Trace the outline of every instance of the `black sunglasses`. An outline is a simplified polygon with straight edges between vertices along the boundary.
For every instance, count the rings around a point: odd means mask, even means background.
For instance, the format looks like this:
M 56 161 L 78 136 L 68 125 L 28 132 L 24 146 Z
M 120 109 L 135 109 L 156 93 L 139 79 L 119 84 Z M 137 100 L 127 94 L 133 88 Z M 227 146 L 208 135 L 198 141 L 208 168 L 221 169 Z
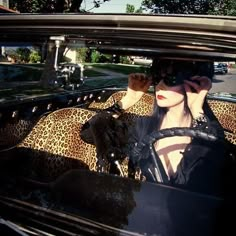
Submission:
M 157 60 L 154 59 L 153 63 L 150 69 L 150 76 L 152 77 L 153 85 L 156 86 L 162 79 L 166 86 L 172 87 L 183 84 L 184 80 L 189 80 L 192 76 L 196 75 L 203 76 L 207 76 L 208 78 L 212 78 L 214 74 L 214 67 L 212 62 L 199 61 L 195 62 L 191 61 L 190 62 L 186 61 L 177 61 L 165 60 L 161 61 Z M 172 66 L 172 72 L 171 74 L 167 73 L 167 70 L 164 68 L 169 68 L 167 67 Z M 161 71 L 165 72 L 164 76 L 161 75 Z
M 181 81 L 177 80 L 177 77 L 175 75 L 167 74 L 164 76 L 156 75 L 152 75 L 152 77 L 153 85 L 155 86 L 159 84 L 162 79 L 164 83 L 164 84 L 169 87 L 177 86 L 178 85 L 182 84 Z

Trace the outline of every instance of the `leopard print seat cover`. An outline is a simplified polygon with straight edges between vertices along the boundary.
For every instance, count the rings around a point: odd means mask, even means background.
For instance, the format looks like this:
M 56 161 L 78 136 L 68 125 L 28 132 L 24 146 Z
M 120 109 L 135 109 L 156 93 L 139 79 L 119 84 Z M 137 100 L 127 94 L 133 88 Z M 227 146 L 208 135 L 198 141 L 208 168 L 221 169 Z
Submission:
M 80 137 L 80 131 L 83 124 L 96 114 L 95 112 L 87 109 L 75 108 L 64 108 L 66 109 L 61 109 L 50 114 L 46 117 L 43 117 L 32 130 L 30 134 L 17 147 L 26 155 L 30 155 L 31 163 L 30 167 L 32 172 L 30 174 L 36 177 L 39 176 L 41 180 L 50 181 L 66 171 L 73 168 L 86 168 L 95 171 L 96 169 L 96 151 L 95 146 L 84 142 Z M 153 98 L 151 95 L 145 94 L 135 105 L 128 109 L 126 111 L 120 118 L 132 123 L 137 115 L 149 115 L 153 108 Z M 119 92 L 108 99 L 106 103 L 91 103 L 90 108 L 104 109 L 112 105 L 114 99 L 117 101 L 121 99 L 125 92 Z M 127 166 L 126 160 L 123 166 Z
M 225 130 L 225 138 L 231 143 L 235 145 L 236 143 L 236 104 L 232 102 L 221 101 L 217 100 L 208 100 L 208 103 L 213 111 L 215 115 Z
M 75 108 L 65 108 L 54 112 L 41 119 L 26 138 L 17 147 L 24 150 L 30 150 L 32 162 L 31 167 L 32 171 L 38 175 L 48 181 L 50 181 L 66 171 L 73 168 L 86 168 L 96 172 L 96 151 L 95 146 L 84 142 L 80 137 L 80 131 L 83 124 L 96 114 L 95 112 L 87 109 Z M 226 138 L 232 143 L 236 143 L 235 133 L 236 129 L 234 116 L 236 107 L 233 103 L 229 103 L 211 100 L 209 104 L 222 125 L 226 130 Z M 153 109 L 154 95 L 145 94 L 135 105 L 127 109 L 125 113 L 121 115 L 120 119 L 125 120 L 131 123 L 139 116 L 150 115 Z M 93 102 L 90 104 L 89 108 L 104 109 L 114 104 L 114 101 L 119 101 L 124 95 L 126 91 L 120 91 L 112 95 L 105 103 Z M 126 159 L 122 166 L 127 174 L 127 161 Z

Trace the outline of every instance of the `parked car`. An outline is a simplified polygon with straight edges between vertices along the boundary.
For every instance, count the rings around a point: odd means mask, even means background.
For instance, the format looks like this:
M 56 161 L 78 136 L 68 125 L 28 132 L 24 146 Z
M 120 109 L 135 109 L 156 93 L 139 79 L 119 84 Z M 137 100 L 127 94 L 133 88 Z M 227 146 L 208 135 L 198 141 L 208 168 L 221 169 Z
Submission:
M 0 63 L 0 75 L 5 75 L 10 72 L 16 81 L 0 81 L 0 175 L 1 179 L 0 198 L 0 235 L 132 235 L 193 236 L 234 235 L 236 232 L 234 220 L 235 205 L 235 146 L 236 142 L 235 111 L 236 93 L 209 94 L 207 99 L 214 113 L 224 128 L 227 143 L 225 147 L 229 154 L 230 169 L 224 174 L 232 182 L 228 182 L 226 188 L 230 190 L 227 196 L 215 196 L 184 190 L 180 188 L 140 181 L 104 172 L 96 171 L 96 153 L 93 145 L 86 144 L 78 137 L 81 126 L 98 110 L 104 109 L 122 97 L 125 93 L 128 81 L 127 76 L 104 68 L 96 71 L 110 74 L 87 78 L 75 90 L 67 89 L 71 81 L 65 86 L 57 86 L 57 67 L 62 63 L 65 50 L 71 45 L 75 48 L 82 46 L 95 56 L 100 53 L 114 55 L 147 57 L 148 58 L 161 57 L 218 61 L 234 61 L 236 57 L 236 44 L 233 33 L 236 29 L 236 17 L 176 15 L 158 15 L 68 14 L 42 15 L 19 14 L 15 15 L 0 15 L 0 46 L 18 56 L 22 49 L 39 50 L 45 62 L 38 64 L 27 63 L 23 65 Z M 151 87 L 143 103 L 130 112 L 127 119 L 146 114 L 143 108 L 152 109 L 153 91 Z M 30 69 L 41 71 L 37 80 L 29 79 Z M 113 63 L 110 67 L 115 68 Z
M 228 72 L 228 65 L 225 63 L 220 63 L 221 67 L 222 65 L 223 71 L 226 75 Z
M 214 66 L 214 70 L 215 74 L 225 74 L 225 69 L 222 64 L 215 64 Z
M 228 65 L 225 63 L 215 63 L 214 66 L 214 70 L 216 74 L 224 74 L 228 73 Z

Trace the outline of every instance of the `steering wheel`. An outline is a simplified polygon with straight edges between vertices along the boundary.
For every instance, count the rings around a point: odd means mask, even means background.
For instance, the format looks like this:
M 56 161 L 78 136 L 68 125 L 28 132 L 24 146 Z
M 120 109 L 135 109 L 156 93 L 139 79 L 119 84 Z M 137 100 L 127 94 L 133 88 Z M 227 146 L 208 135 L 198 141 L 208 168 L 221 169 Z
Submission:
M 134 148 L 132 152 L 132 156 L 135 160 L 135 162 L 139 162 L 142 157 L 141 154 L 144 147 L 149 146 L 151 152 L 151 156 L 154 166 L 155 172 L 153 178 L 155 182 L 162 183 L 168 183 L 168 179 L 161 161 L 157 154 L 156 153 L 154 148 L 154 144 L 157 140 L 162 139 L 167 137 L 180 136 L 187 136 L 196 138 L 201 139 L 212 142 L 220 141 L 222 139 L 221 138 L 211 133 L 194 128 L 189 128 L 185 127 L 187 128 L 174 128 L 164 129 L 159 131 L 155 131 L 150 134 L 145 136 L 142 141 L 137 144 Z

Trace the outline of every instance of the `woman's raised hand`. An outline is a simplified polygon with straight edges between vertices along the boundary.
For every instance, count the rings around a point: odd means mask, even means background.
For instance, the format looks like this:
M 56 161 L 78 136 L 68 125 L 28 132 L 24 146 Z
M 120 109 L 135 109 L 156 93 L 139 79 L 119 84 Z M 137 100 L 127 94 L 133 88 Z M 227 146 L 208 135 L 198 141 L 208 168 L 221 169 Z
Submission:
M 203 113 L 203 104 L 206 96 L 208 92 L 211 88 L 212 87 L 212 83 L 210 79 L 208 77 L 204 76 L 195 76 L 190 79 L 192 80 L 185 80 L 184 83 L 184 87 L 187 95 L 188 105 L 191 111 L 193 118 L 195 118 L 199 116 L 199 114 Z
M 128 80 L 128 86 L 126 95 L 122 98 L 120 102 L 123 109 L 127 109 L 132 106 L 137 102 L 138 102 L 143 95 L 143 94 L 147 92 L 152 82 L 151 79 L 146 76 L 146 74 L 142 73 L 133 73 L 129 75 Z
M 127 95 L 131 97 L 129 98 L 135 98 L 140 96 L 147 92 L 151 84 L 151 79 L 146 76 L 146 74 L 142 73 L 133 73 L 129 75 L 128 80 L 128 84 Z

